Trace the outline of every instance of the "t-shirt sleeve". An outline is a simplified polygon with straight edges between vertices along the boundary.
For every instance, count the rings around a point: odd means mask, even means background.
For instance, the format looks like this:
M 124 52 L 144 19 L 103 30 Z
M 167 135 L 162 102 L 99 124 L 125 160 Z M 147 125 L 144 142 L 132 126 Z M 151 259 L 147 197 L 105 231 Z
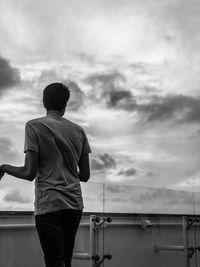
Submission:
M 83 142 L 82 153 L 91 153 L 92 152 L 89 144 L 88 139 L 84 130 L 83 131 Z
M 32 127 L 29 123 L 26 123 L 25 130 L 25 138 L 24 149 L 24 153 L 25 153 L 29 150 L 37 152 L 39 152 L 39 146 L 37 137 L 35 132 Z

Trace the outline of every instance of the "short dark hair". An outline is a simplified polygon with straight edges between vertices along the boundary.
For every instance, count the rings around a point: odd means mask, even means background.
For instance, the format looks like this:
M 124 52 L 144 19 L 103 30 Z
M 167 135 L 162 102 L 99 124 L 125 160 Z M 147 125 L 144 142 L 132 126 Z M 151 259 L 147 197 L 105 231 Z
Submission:
M 44 91 L 43 92 L 43 101 L 44 107 L 48 110 L 54 110 L 61 111 L 64 109 L 65 109 L 67 103 L 70 97 L 70 92 L 69 87 L 61 83 L 52 83 L 45 87 Z

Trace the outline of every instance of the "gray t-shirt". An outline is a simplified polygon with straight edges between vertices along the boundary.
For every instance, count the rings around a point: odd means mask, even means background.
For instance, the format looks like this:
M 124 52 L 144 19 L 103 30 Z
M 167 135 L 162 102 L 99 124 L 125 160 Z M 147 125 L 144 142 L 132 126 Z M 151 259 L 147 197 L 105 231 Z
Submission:
M 91 151 L 85 131 L 78 125 L 64 118 L 53 115 L 46 115 L 48 116 L 32 120 L 31 120 L 26 123 L 25 134 L 25 143 L 24 152 L 31 150 L 39 153 L 39 163 L 35 181 L 35 200 L 34 204 L 35 210 L 34 214 L 37 215 L 64 209 L 73 209 L 78 210 L 83 209 L 83 202 L 80 181 L 77 172 L 77 165 L 82 153 L 90 153 Z

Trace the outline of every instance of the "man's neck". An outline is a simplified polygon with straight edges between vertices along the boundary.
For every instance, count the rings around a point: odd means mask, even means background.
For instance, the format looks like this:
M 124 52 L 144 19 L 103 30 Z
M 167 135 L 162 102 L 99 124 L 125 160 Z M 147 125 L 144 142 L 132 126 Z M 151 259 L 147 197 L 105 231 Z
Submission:
M 47 110 L 47 116 L 63 117 L 61 116 L 63 116 L 63 112 L 55 110 Z

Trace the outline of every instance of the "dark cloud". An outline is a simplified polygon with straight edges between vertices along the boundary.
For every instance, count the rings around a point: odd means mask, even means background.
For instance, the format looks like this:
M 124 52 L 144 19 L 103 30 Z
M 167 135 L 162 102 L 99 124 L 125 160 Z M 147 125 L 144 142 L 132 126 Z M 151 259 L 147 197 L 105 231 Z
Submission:
M 159 96 L 159 89 L 154 87 L 148 86 L 144 86 L 143 91 L 147 91 L 146 97 L 147 103 L 143 104 L 138 102 L 130 90 L 126 89 L 123 89 L 119 82 L 125 82 L 124 76 L 118 72 L 114 72 L 109 74 L 94 75 L 89 78 L 91 85 L 95 87 L 92 91 L 93 96 L 100 101 L 104 101 L 108 108 L 120 109 L 132 112 L 136 112 L 140 115 L 148 122 L 154 121 L 169 120 L 173 119 L 182 122 L 200 122 L 200 98 L 196 98 L 191 96 L 181 95 L 175 95 Z
M 118 71 L 113 71 L 109 73 L 103 73 L 90 75 L 86 80 L 92 87 L 90 98 L 94 101 L 101 101 L 105 103 L 108 108 L 119 109 L 125 110 L 131 112 L 136 112 L 144 118 L 146 122 L 165 120 L 169 120 L 174 119 L 180 122 L 194 122 L 200 121 L 200 98 L 196 98 L 191 96 L 181 95 L 175 95 L 159 96 L 160 89 L 147 85 L 140 89 L 146 93 L 146 104 L 139 103 L 130 90 L 124 89 L 126 80 L 124 75 Z M 132 64 L 132 68 L 141 72 L 145 71 L 146 67 L 142 64 Z
M 26 203 L 30 202 L 32 201 L 28 198 L 21 196 L 20 192 L 17 188 L 17 190 L 15 190 L 11 192 L 6 195 L 5 196 L 3 200 L 11 202 Z
M 0 93 L 7 88 L 14 86 L 19 84 L 20 80 L 20 74 L 18 69 L 11 66 L 9 61 L 1 56 L 0 57 Z
M 119 175 L 129 176 L 133 176 L 137 174 L 137 170 L 134 168 L 130 168 L 125 170 L 124 169 L 120 170 L 118 174 Z
M 143 112 L 147 117 L 147 121 L 165 120 L 170 119 L 176 119 L 181 122 L 191 122 L 200 121 L 200 99 L 189 96 L 179 95 L 168 95 L 170 96 L 162 97 L 154 97 L 150 103 L 145 105 L 137 105 L 137 109 L 139 112 Z
M 99 156 L 100 160 L 103 162 L 105 167 L 108 168 L 114 168 L 116 167 L 116 163 L 115 161 L 109 154 L 105 153 L 105 154 Z
M 116 108 L 126 110 L 133 110 L 136 105 L 137 105 L 135 100 L 131 92 L 127 90 L 123 90 L 118 88 L 116 91 L 112 91 L 107 94 L 107 106 L 110 108 Z
M 134 107 L 136 103 L 134 98 L 132 94 L 129 90 L 124 89 L 122 86 L 126 81 L 125 76 L 121 73 L 117 71 L 114 71 L 110 73 L 94 74 L 89 76 L 86 80 L 86 82 L 90 84 L 93 88 L 91 92 L 90 96 L 92 100 L 100 101 L 104 101 L 108 108 L 117 108 L 121 109 L 130 110 Z
M 115 160 L 108 154 L 106 153 L 102 155 L 98 155 L 96 158 L 92 158 L 91 161 L 91 169 L 94 170 L 99 170 L 112 168 L 116 168 L 116 164 Z
M 179 95 L 168 95 L 163 97 L 154 95 L 150 97 L 147 104 L 140 104 L 136 103 L 135 105 L 130 106 L 131 110 L 135 111 L 144 116 L 146 122 L 158 121 L 169 120 L 173 119 L 181 123 L 184 122 L 200 122 L 200 98 L 196 98 L 191 96 Z

